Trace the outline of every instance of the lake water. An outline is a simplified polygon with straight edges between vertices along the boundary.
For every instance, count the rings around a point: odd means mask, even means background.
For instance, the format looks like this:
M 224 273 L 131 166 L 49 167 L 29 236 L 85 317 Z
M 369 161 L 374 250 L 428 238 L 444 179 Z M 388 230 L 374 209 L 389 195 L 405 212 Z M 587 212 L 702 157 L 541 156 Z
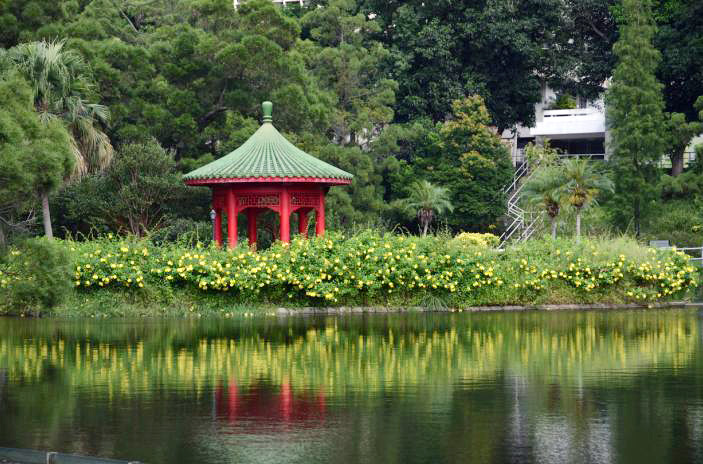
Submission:
M 377 315 L 310 318 L 244 318 L 237 320 L 201 320 L 77 321 L 0 319 L 0 446 L 42 449 L 155 463 L 565 463 L 703 463 L 703 312 L 688 309 L 593 312 Z

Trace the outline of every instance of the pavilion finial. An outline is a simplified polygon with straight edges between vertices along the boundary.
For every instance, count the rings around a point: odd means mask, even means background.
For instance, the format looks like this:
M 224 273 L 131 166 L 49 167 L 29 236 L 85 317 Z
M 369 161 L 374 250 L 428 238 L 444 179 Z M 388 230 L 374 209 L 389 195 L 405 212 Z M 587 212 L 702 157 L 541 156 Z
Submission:
M 263 120 L 264 123 L 268 122 L 272 122 L 272 108 L 273 104 L 269 101 L 262 102 Z

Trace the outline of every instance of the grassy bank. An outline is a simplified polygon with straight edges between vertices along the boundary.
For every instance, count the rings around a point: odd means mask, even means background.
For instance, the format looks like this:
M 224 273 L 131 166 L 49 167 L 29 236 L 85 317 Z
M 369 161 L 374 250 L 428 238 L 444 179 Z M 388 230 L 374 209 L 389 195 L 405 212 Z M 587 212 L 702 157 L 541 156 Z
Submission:
M 682 253 L 644 247 L 629 239 L 569 241 L 534 241 L 502 252 L 447 237 L 410 237 L 366 232 L 349 238 L 331 234 L 323 239 L 296 240 L 289 246 L 278 244 L 265 251 L 252 252 L 242 247 L 230 252 L 214 248 L 191 248 L 173 245 L 158 247 L 149 242 L 107 238 L 83 242 L 63 241 L 56 245 L 67 261 L 66 284 L 72 287 L 65 297 L 43 310 L 56 315 L 148 315 L 225 314 L 275 307 L 334 306 L 437 306 L 462 307 L 488 305 L 573 303 L 614 303 L 668 301 L 687 298 L 698 283 L 698 271 Z M 30 260 L 21 248 L 10 253 L 0 269 L 1 309 L 6 313 L 35 312 L 40 305 L 35 301 L 27 302 L 13 294 L 19 287 L 26 296 L 33 279 L 38 287 L 41 279 L 32 275 Z M 58 285 L 54 271 L 51 282 Z

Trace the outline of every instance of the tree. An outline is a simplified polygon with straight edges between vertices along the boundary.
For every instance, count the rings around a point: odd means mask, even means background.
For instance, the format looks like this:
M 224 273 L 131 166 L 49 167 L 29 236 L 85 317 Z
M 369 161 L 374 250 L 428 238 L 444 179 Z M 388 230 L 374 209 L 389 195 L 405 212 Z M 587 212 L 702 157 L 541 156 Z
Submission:
M 593 203 L 599 193 L 612 192 L 614 188 L 612 181 L 606 176 L 598 171 L 595 164 L 586 159 L 570 159 L 565 161 L 559 168 L 562 172 L 560 179 L 565 183 L 558 189 L 563 191 L 564 198 L 570 206 L 574 208 L 576 215 L 576 238 L 580 241 L 581 231 L 581 215 L 582 211 Z
M 696 120 L 696 111 L 694 111 L 694 103 L 697 97 L 703 95 L 703 40 L 703 2 L 695 0 L 658 1 L 657 14 L 658 31 L 654 37 L 654 44 L 662 54 L 662 59 L 657 69 L 657 76 L 664 85 L 664 97 L 667 111 L 673 112 L 684 113 L 688 121 Z
M 522 195 L 529 204 L 537 205 L 545 211 L 550 220 L 552 238 L 556 238 L 557 234 L 557 219 L 564 201 L 564 188 L 566 181 L 564 170 L 560 165 L 547 165 L 549 166 L 539 167 L 529 179 L 523 188 Z
M 313 42 L 303 47 L 308 67 L 317 77 L 325 88 L 333 91 L 337 101 L 332 107 L 332 121 L 333 139 L 336 143 L 366 145 L 379 131 L 382 126 L 392 121 L 394 115 L 392 106 L 395 102 L 396 82 L 388 78 L 385 70 L 391 54 L 382 43 L 371 38 L 381 30 L 378 22 L 356 11 L 356 0 L 332 0 L 323 8 L 312 9 L 301 20 L 302 26 Z
M 57 119 L 64 123 L 72 136 L 70 140 L 74 159 L 74 177 L 93 171 L 104 169 L 111 159 L 113 150 L 109 139 L 99 126 L 100 123 L 106 123 L 109 117 L 108 109 L 100 104 L 87 103 L 86 98 L 90 96 L 91 84 L 88 79 L 88 70 L 82 57 L 75 52 L 64 49 L 64 41 L 52 42 L 41 41 L 19 45 L 10 51 L 10 58 L 15 66 L 31 84 L 35 109 L 45 124 Z M 49 189 L 41 192 L 44 229 L 47 237 L 53 237 L 49 206 Z
M 19 215 L 28 211 L 36 200 L 38 194 L 43 196 L 57 189 L 73 168 L 74 159 L 72 155 L 69 135 L 59 121 L 52 120 L 42 124 L 33 107 L 32 89 L 26 81 L 16 74 L 12 73 L 0 79 L 0 247 L 6 242 L 7 231 L 17 225 Z
M 429 117 L 434 121 L 443 121 L 448 114 L 452 101 L 473 94 L 482 95 L 498 129 L 510 128 L 519 122 L 529 126 L 534 120 L 534 104 L 540 100 L 540 86 L 544 80 L 560 85 L 578 82 L 591 95 L 602 89 L 602 84 L 609 75 L 610 67 L 599 65 L 609 54 L 613 34 L 607 28 L 609 18 L 607 5 L 591 5 L 599 0 L 589 0 L 589 7 L 580 7 L 583 1 L 541 0 L 498 0 L 479 2 L 362 0 L 362 11 L 374 14 L 383 27 L 378 37 L 393 54 L 388 75 L 398 82 L 396 121 L 406 122 L 418 117 Z M 585 63 L 579 57 L 597 59 L 596 65 Z
M 402 201 L 404 206 L 407 210 L 415 213 L 420 223 L 422 232 L 422 236 L 426 236 L 430 223 L 434 220 L 435 215 L 439 215 L 453 211 L 453 207 L 449 199 L 449 194 L 448 189 L 433 184 L 425 180 L 414 182 L 411 188 L 411 193 L 409 197 Z
M 666 113 L 666 121 L 665 119 L 668 150 L 672 165 L 671 176 L 676 177 L 683 173 L 684 165 L 684 158 L 685 150 L 693 137 L 703 132 L 703 122 L 699 121 L 694 121 L 688 122 L 684 113 Z M 703 97 L 700 97 L 697 101 L 701 110 L 701 114 L 703 117 Z
M 186 188 L 183 184 L 180 175 L 176 171 L 174 158 L 162 148 L 154 139 L 141 143 L 132 143 L 122 146 L 105 176 L 107 190 L 112 192 L 112 203 L 109 210 L 103 212 L 119 228 L 124 228 L 140 238 L 150 231 L 162 226 L 165 205 L 185 195 Z
M 623 224 L 631 217 L 634 221 L 636 235 L 640 235 L 642 218 L 647 212 L 650 203 L 655 197 L 654 187 L 658 173 L 656 165 L 665 151 L 665 137 L 663 133 L 663 109 L 662 86 L 655 78 L 655 71 L 660 60 L 660 54 L 652 45 L 654 28 L 649 0 L 623 0 L 624 23 L 620 26 L 620 37 L 614 47 L 618 62 L 613 74 L 612 83 L 606 95 L 607 123 L 612 138 L 610 147 L 616 180 L 614 215 L 618 223 Z
M 425 147 L 426 151 L 415 158 L 416 175 L 449 189 L 454 210 L 448 217 L 449 225 L 456 230 L 486 231 L 490 229 L 504 213 L 506 205 L 503 189 L 512 179 L 513 169 L 508 150 L 497 135 L 489 126 L 491 119 L 482 97 L 472 96 L 453 102 L 453 118 L 438 126 L 433 137 L 435 143 Z

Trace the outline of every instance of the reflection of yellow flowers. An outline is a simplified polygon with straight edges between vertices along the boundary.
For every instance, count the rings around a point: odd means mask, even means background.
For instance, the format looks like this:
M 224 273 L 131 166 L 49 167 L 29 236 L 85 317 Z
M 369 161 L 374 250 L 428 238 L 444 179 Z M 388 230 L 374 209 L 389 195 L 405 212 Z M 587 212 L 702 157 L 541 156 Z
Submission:
M 236 379 L 239 385 L 248 386 L 264 378 L 279 386 L 286 377 L 295 389 L 323 388 L 331 394 L 382 392 L 390 386 L 422 385 L 445 389 L 465 380 L 472 380 L 471 385 L 483 385 L 476 380 L 492 379 L 506 371 L 525 377 L 551 378 L 560 386 L 571 386 L 575 382 L 603 385 L 614 379 L 606 375 L 577 376 L 583 372 L 609 372 L 618 368 L 632 374 L 645 373 L 654 365 L 670 365 L 672 376 L 691 363 L 700 335 L 696 320 L 684 312 L 667 311 L 638 313 L 526 314 L 506 318 L 505 314 L 487 315 L 469 324 L 452 324 L 442 329 L 410 320 L 404 322 L 411 330 L 375 330 L 363 335 L 339 328 L 339 320 L 327 321 L 323 326 L 292 335 L 290 340 L 282 343 L 254 332 L 245 331 L 235 340 L 208 335 L 207 325 L 169 324 L 167 332 L 148 332 L 135 342 L 130 336 L 126 346 L 100 340 L 102 327 L 81 327 L 78 335 L 83 342 L 77 343 L 70 331 L 57 340 L 49 325 L 40 328 L 30 339 L 9 333 L 0 339 L 0 365 L 5 365 L 9 379 L 42 380 L 51 372 L 45 365 L 61 365 L 63 374 L 60 380 L 73 388 L 103 386 L 116 394 L 149 395 L 155 382 L 167 386 L 191 385 L 200 392 L 224 379 Z M 149 343 L 150 340 L 168 340 L 164 343 Z M 636 382 L 636 374 L 626 378 Z M 619 384 L 627 379 L 617 378 Z

